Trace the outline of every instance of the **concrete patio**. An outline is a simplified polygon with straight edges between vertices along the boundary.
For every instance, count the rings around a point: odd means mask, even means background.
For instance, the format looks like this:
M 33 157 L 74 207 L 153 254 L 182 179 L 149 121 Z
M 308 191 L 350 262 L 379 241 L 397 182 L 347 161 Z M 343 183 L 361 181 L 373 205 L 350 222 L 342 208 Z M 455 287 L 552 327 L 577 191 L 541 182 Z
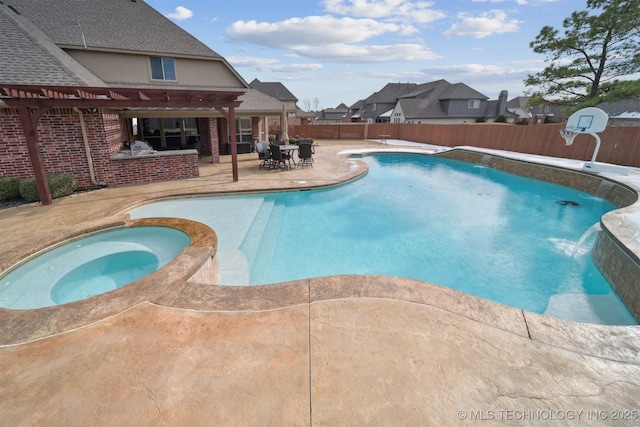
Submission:
M 43 323 L 37 309 L 17 327 L 40 331 L 29 338 L 14 340 L 10 330 L 0 334 L 0 425 L 190 426 L 203 425 L 487 425 L 497 423 L 512 425 L 637 425 L 640 421 L 640 327 L 583 324 L 555 319 L 509 307 L 446 288 L 406 279 L 375 276 L 340 276 L 253 287 L 222 287 L 189 282 L 172 285 L 166 292 L 89 324 L 79 316 L 71 328 Z M 6 268 L 45 241 L 68 232 L 79 224 L 98 224 L 123 217 L 132 206 L 162 197 L 335 185 L 367 171 L 363 163 L 335 154 L 345 149 L 378 148 L 378 142 L 352 141 L 320 141 L 314 167 L 287 171 L 259 170 L 257 154 L 240 155 L 239 182 L 233 184 L 228 156 L 217 166 L 202 160 L 200 179 L 99 190 L 57 200 L 50 206 L 29 205 L 0 211 L 0 269 Z M 0 323 L 9 324 L 12 311 L 0 309 Z

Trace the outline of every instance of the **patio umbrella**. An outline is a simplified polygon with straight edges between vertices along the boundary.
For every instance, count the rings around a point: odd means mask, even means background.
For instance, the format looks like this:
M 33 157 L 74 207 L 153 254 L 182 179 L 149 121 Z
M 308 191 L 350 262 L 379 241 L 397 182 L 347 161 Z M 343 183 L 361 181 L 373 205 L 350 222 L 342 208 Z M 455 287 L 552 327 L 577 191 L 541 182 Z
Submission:
M 289 138 L 288 133 L 288 129 L 287 117 L 286 106 L 283 102 L 282 110 L 281 125 L 281 139 L 284 143 L 288 143 Z

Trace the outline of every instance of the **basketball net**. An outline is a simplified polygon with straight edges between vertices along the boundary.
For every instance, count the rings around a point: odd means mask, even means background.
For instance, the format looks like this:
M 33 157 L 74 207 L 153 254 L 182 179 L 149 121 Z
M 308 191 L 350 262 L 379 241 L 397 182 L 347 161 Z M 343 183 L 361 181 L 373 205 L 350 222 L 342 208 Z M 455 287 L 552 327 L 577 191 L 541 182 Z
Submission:
M 578 132 L 571 131 L 566 129 L 560 129 L 560 134 L 565 140 L 566 146 L 571 146 L 574 141 L 575 138 L 578 134 Z

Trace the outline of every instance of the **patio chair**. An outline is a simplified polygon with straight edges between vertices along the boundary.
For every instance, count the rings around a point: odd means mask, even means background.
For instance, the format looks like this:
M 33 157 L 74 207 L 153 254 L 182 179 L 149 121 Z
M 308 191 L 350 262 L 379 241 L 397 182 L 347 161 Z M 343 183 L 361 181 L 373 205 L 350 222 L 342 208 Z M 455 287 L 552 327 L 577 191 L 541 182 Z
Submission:
M 298 145 L 304 144 L 308 144 L 311 145 L 312 149 L 312 154 L 315 154 L 315 147 L 313 143 L 313 140 L 309 139 L 299 139 L 298 141 Z
M 271 168 L 272 164 L 271 154 L 269 148 L 268 142 L 260 142 L 256 144 L 256 148 L 258 155 L 258 160 L 262 160 L 259 166 L 260 170 L 262 167 Z
M 298 166 L 304 167 L 305 165 L 313 167 L 312 144 L 310 143 L 300 143 L 298 153 L 299 159 Z
M 287 163 L 290 162 L 290 156 L 281 152 L 280 146 L 273 144 L 269 146 L 271 154 L 271 168 L 276 169 L 276 171 L 283 166 L 287 169 L 291 166 Z

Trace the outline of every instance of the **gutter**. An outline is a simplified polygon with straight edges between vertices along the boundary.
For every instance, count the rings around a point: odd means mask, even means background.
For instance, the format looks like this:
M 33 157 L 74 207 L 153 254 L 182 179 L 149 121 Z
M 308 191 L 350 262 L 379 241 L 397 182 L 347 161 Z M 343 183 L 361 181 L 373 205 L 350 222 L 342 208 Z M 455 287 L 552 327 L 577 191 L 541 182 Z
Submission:
M 108 185 L 104 182 L 98 181 L 97 177 L 96 177 L 93 163 L 91 153 L 86 126 L 85 119 L 83 113 L 76 107 L 74 107 L 74 111 L 78 113 L 80 120 L 80 122 L 87 160 L 89 167 L 90 175 L 92 183 L 97 186 L 105 186 Z

